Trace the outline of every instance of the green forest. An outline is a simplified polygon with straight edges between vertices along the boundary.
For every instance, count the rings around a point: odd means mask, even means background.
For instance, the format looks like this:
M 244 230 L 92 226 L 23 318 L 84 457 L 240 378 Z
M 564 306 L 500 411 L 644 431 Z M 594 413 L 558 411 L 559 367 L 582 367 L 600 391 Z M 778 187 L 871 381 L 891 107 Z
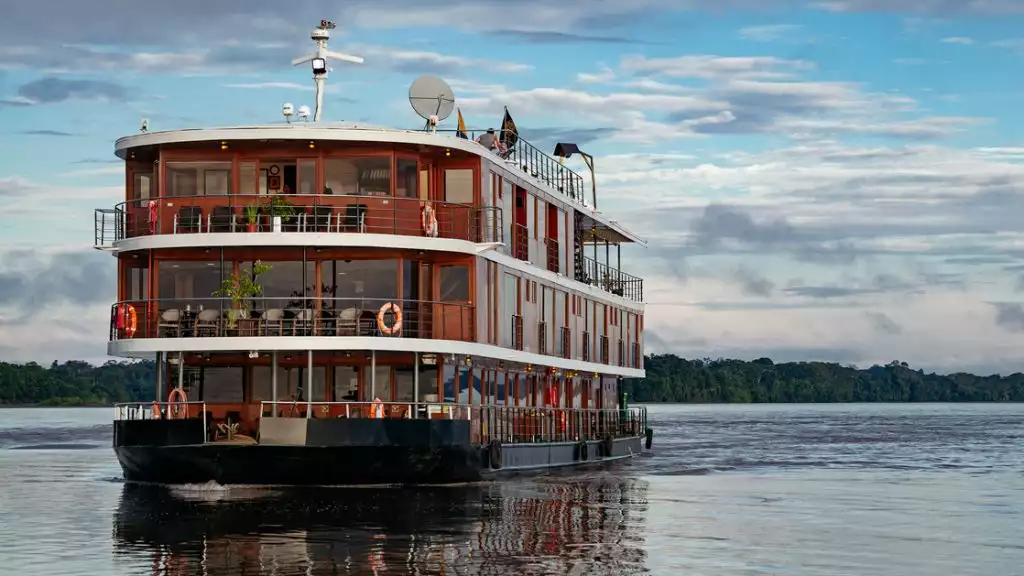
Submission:
M 671 354 L 646 356 L 647 379 L 626 380 L 624 387 L 631 402 L 733 403 L 846 402 L 967 402 L 1024 401 L 1024 374 L 980 376 L 963 373 L 939 375 L 909 368 L 906 363 L 896 362 L 864 369 L 823 362 L 774 363 L 766 358 L 751 361 L 712 359 L 687 360 Z M 0 362 L 0 404 L 81 405 L 105 405 L 117 402 L 152 400 L 155 364 L 151 362 L 111 362 L 98 366 L 79 361 L 70 361 L 62 364 L 53 363 L 48 367 L 34 363 L 16 364 Z

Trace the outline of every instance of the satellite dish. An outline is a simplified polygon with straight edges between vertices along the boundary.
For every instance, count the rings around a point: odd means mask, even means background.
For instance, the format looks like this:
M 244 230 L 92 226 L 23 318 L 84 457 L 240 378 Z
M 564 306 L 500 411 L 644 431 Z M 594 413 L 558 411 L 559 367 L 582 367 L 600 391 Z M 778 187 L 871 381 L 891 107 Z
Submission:
M 454 111 L 455 97 L 451 88 L 445 81 L 438 77 L 425 75 L 417 78 L 409 88 L 409 102 L 416 113 L 426 120 L 429 127 L 435 127 L 438 122 L 447 118 Z

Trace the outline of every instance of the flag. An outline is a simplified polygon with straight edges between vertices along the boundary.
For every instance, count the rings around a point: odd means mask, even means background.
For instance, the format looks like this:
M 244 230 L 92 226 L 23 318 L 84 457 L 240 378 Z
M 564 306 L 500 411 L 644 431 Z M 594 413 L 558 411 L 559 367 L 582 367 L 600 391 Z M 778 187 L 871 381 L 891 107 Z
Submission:
M 516 125 L 506 106 L 501 128 L 500 140 L 506 150 L 511 150 L 516 144 L 518 140 L 518 134 Z
M 458 109 L 458 125 L 456 135 L 458 138 L 468 139 L 466 128 L 463 116 L 460 109 Z

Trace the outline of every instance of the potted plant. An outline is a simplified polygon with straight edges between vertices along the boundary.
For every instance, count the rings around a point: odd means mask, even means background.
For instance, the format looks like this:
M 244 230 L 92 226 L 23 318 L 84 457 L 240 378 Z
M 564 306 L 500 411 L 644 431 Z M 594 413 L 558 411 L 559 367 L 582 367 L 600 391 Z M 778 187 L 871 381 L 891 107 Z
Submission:
M 258 227 L 259 207 L 257 204 L 253 203 L 246 206 L 245 213 L 248 225 L 248 232 L 256 232 Z
M 280 195 L 275 195 L 270 197 L 267 203 L 267 213 L 271 216 L 272 222 L 272 232 L 281 232 L 282 228 L 282 222 L 289 222 L 295 213 L 294 206 Z
M 248 318 L 250 299 L 262 293 L 262 288 L 258 281 L 260 275 L 270 270 L 270 266 L 258 260 L 253 264 L 251 273 L 238 271 L 229 278 L 223 280 L 220 288 L 211 293 L 215 297 L 229 297 L 233 303 L 228 315 L 228 329 L 234 329 L 238 319 Z

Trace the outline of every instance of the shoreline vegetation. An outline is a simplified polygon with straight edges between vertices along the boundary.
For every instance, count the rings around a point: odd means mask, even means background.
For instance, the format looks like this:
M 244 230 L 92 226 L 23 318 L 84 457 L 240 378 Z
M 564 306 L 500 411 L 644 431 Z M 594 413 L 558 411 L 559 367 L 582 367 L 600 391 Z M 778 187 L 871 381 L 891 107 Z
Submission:
M 777 364 L 766 358 L 751 361 L 720 359 L 683 359 L 671 353 L 645 356 L 646 379 L 625 380 L 623 387 L 632 403 L 801 403 L 902 402 L 1024 402 L 1024 374 L 978 376 L 966 373 L 942 375 L 912 369 L 905 363 L 896 361 L 864 369 L 825 362 L 793 362 Z M 0 362 L 0 407 L 109 406 L 118 402 L 147 402 L 152 400 L 156 368 L 154 362 L 108 362 L 99 366 L 80 361 L 70 361 L 60 364 L 55 361 L 48 367 L 33 362 L 22 364 Z

